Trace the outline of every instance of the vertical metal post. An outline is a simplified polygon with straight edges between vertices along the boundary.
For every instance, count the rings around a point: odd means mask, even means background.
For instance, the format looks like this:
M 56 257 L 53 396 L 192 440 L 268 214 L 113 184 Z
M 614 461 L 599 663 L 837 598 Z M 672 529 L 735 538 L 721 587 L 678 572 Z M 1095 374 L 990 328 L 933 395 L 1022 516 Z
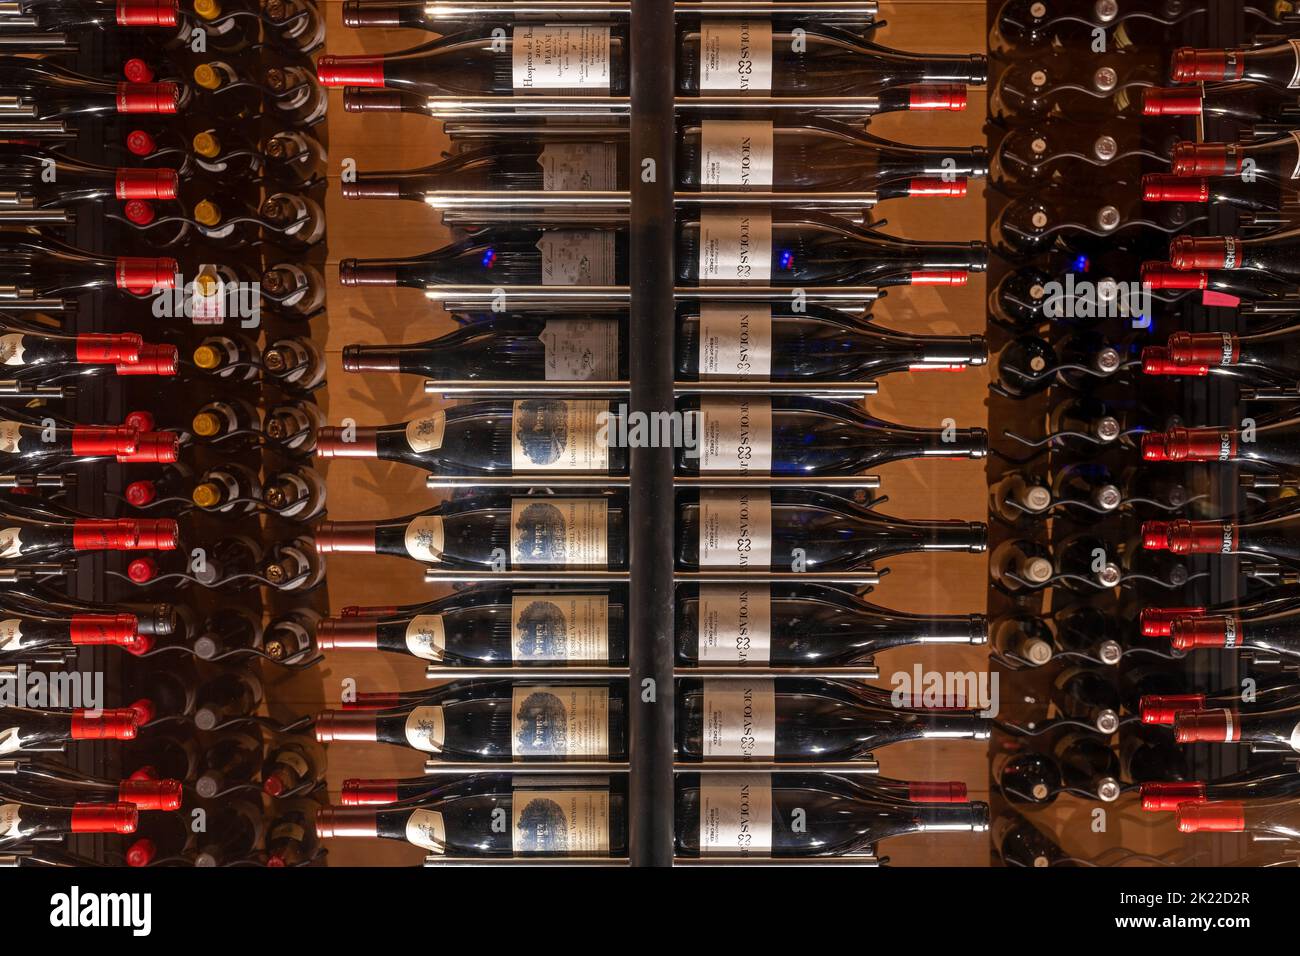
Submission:
M 668 447 L 631 448 L 629 561 L 631 572 L 629 619 L 630 703 L 630 861 L 633 866 L 670 866 L 673 846 L 673 724 L 674 692 L 672 664 L 674 498 L 673 493 L 673 450 Z M 671 0 L 633 0 L 629 34 L 631 124 L 629 165 L 631 194 L 630 269 L 631 302 L 629 355 L 630 411 L 649 414 L 673 411 L 674 247 L 673 165 L 675 129 L 673 107 L 675 45 L 674 6 Z

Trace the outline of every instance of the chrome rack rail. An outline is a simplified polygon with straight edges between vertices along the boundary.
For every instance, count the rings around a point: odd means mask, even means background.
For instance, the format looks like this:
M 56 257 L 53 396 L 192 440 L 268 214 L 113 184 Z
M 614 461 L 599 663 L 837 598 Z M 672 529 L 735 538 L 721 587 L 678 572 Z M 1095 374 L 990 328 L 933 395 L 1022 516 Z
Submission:
M 425 762 L 424 773 L 428 775 L 441 776 L 494 773 L 507 773 L 532 775 L 603 775 L 628 773 L 630 764 L 626 761 L 444 761 L 430 759 Z
M 561 867 L 628 867 L 631 861 L 622 857 L 567 856 L 476 857 L 450 857 L 437 854 L 430 854 L 425 857 L 423 866 L 428 867 L 467 867 L 496 866 L 512 868 L 544 867 L 548 868 Z
M 424 98 L 424 113 L 436 119 L 544 117 L 571 118 L 585 116 L 611 118 L 630 114 L 630 98 L 625 96 L 537 95 L 513 96 L 486 95 L 482 96 L 430 96 Z M 821 115 L 834 114 L 844 117 L 865 117 L 878 113 L 881 107 L 880 97 L 873 95 L 834 97 L 706 95 L 675 97 L 676 110 L 699 112 L 726 111 L 750 112 L 784 110 Z
M 427 394 L 440 395 L 447 399 L 485 398 L 522 395 L 583 396 L 619 395 L 629 391 L 629 383 L 624 381 L 540 382 L 493 380 L 425 380 L 424 390 Z M 697 382 L 680 381 L 673 384 L 676 395 L 704 394 L 723 395 L 794 395 L 810 397 L 862 398 L 879 393 L 876 381 L 858 382 L 731 382 L 710 380 Z
M 23 224 L 67 224 L 73 222 L 73 215 L 70 211 L 61 209 L 44 209 L 35 207 L 31 201 L 10 202 L 6 197 L 0 195 L 0 224 L 10 223 Z
M 630 0 L 522 0 L 515 2 L 508 0 L 435 0 L 422 5 L 425 16 L 432 20 L 484 17 L 540 18 L 625 16 L 631 13 Z M 686 16 L 749 16 L 756 17 L 812 15 L 836 18 L 848 17 L 873 21 L 879 14 L 878 0 L 843 0 L 839 2 L 780 0 L 680 0 L 673 5 L 676 14 Z M 391 7 L 391 0 L 358 0 L 352 5 L 361 12 L 372 6 Z
M 826 773 L 840 775 L 875 775 L 879 773 L 879 763 L 870 755 L 861 758 L 845 761 L 813 761 L 799 762 L 760 760 L 726 759 L 695 761 L 674 761 L 674 773 L 709 773 L 738 774 L 761 773 Z
M 675 857 L 673 864 L 676 867 L 791 867 L 795 868 L 812 867 L 880 867 L 880 860 L 873 852 L 832 857 L 786 857 L 732 856 L 712 855 L 700 857 Z
M 430 565 L 424 572 L 424 582 L 431 584 L 462 583 L 552 584 L 566 584 L 594 585 L 629 582 L 630 574 L 626 571 L 475 571 L 440 569 Z M 880 575 L 873 571 L 836 572 L 706 571 L 675 571 L 673 583 L 703 584 L 789 583 L 804 582 L 835 584 L 857 587 L 879 585 Z
M 464 311 L 482 307 L 486 303 L 500 302 L 514 309 L 546 308 L 557 305 L 570 305 L 591 310 L 614 311 L 626 309 L 632 303 L 628 286 L 514 286 L 509 289 L 484 285 L 440 285 L 424 288 L 424 295 L 450 311 Z M 825 304 L 840 308 L 865 308 L 865 304 L 880 298 L 881 290 L 876 286 L 796 287 L 716 286 L 678 286 L 673 291 L 674 301 L 745 302 L 780 302 L 788 300 L 797 287 L 806 301 L 815 304 Z
M 596 490 L 629 487 L 628 476 L 567 476 L 558 475 L 443 476 L 431 475 L 426 478 L 426 487 L 430 489 L 448 489 L 472 487 L 505 488 L 589 489 Z M 881 485 L 880 477 L 871 475 L 826 477 L 717 475 L 713 476 L 690 476 L 676 478 L 677 484 L 682 487 L 723 489 L 760 487 L 791 488 L 818 488 L 863 490 L 878 489 Z
M 424 572 L 424 583 L 442 584 L 451 583 L 561 584 L 569 583 L 587 585 L 626 583 L 631 579 L 628 571 L 531 571 L 521 570 L 499 571 L 481 571 L 441 569 L 429 565 Z
M 548 666 L 472 667 L 445 666 L 431 664 L 426 667 L 426 680 L 455 680 L 527 679 L 612 680 L 627 677 L 628 669 L 624 667 L 569 665 Z M 870 665 L 823 667 L 790 667 L 709 665 L 697 667 L 674 667 L 674 677 L 731 680 L 755 677 L 802 677 L 833 680 L 879 680 L 879 668 Z
M 52 399 L 64 399 L 70 397 L 74 392 L 74 387 L 32 384 L 10 379 L 11 380 L 0 380 L 0 400 L 7 399 L 13 399 L 26 400 L 35 398 Z M 0 306 L 0 312 L 5 308 Z

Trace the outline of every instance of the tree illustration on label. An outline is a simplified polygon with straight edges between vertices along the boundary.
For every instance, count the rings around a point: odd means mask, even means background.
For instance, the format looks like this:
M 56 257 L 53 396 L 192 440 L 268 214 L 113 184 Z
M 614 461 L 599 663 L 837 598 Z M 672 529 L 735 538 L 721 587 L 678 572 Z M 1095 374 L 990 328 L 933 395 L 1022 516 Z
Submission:
M 567 709 L 559 697 L 547 691 L 540 690 L 526 695 L 516 712 L 516 737 L 519 755 L 532 756 L 563 756 L 568 754 L 568 735 L 569 717 Z
M 527 463 L 535 468 L 553 465 L 561 460 L 568 442 L 569 403 L 562 400 L 527 400 L 516 403 L 515 414 L 515 439 Z
M 524 608 L 515 622 L 517 660 L 569 660 L 568 635 L 568 623 L 562 609 L 552 601 L 532 601 Z
M 546 502 L 530 502 L 522 508 L 514 524 L 516 535 L 514 554 L 515 562 L 522 564 L 566 564 L 567 525 L 563 514 L 554 504 Z
M 530 798 L 517 815 L 516 830 L 517 841 L 515 849 L 521 852 L 563 854 L 568 852 L 569 823 L 563 808 L 556 801 L 546 798 Z M 515 800 L 521 799 L 521 794 L 516 793 Z

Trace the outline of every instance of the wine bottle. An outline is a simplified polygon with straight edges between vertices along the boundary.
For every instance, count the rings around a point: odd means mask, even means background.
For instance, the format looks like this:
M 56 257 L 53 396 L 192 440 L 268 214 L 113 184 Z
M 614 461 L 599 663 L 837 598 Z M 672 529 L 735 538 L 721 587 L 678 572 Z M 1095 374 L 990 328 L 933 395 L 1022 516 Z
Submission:
M 848 320 L 841 311 L 812 305 L 798 313 L 779 307 L 706 303 L 698 311 L 679 312 L 677 326 L 677 379 L 685 381 L 716 380 L 753 381 L 842 381 L 863 380 L 901 371 L 954 370 L 987 363 L 987 344 L 981 336 L 921 336 L 900 334 L 863 321 Z
M 990 33 L 989 47 L 1000 56 L 1012 58 L 1048 48 L 1070 47 L 1102 37 L 1122 48 L 1132 45 L 1160 44 L 1183 23 L 1196 28 L 1207 14 L 1205 3 L 1189 4 L 1164 0 L 1140 0 L 1123 4 L 1104 2 L 1078 6 L 1027 0 L 1003 0 L 997 10 Z
M 204 753 L 200 772 L 194 783 L 195 791 L 199 797 L 206 799 L 217 797 L 232 789 L 251 782 L 261 770 L 264 744 L 260 734 L 254 731 L 227 731 L 210 743 Z
M 678 759 L 690 761 L 717 759 L 774 760 L 792 762 L 858 760 L 889 744 L 922 739 L 988 739 L 989 721 L 970 712 L 889 709 L 836 682 L 803 679 L 776 681 L 766 677 L 749 680 L 687 679 L 680 681 L 676 701 L 675 731 Z
M 325 481 L 315 470 L 305 466 L 294 466 L 273 473 L 264 480 L 260 493 L 261 500 L 280 517 L 297 521 L 306 521 L 318 516 L 325 509 Z
M 78 0 L 74 3 L 67 3 L 60 0 L 26 0 L 19 5 L 22 15 L 34 21 L 35 28 L 44 33 L 73 32 L 86 29 L 105 30 L 115 27 L 135 29 L 176 27 L 179 21 L 179 0 Z
M 19 614 L 8 607 L 0 611 L 0 656 L 22 655 L 41 650 L 72 649 L 76 647 L 114 645 L 128 648 L 138 641 L 138 618 L 129 614 L 74 614 L 68 617 Z
M 208 807 L 208 828 L 196 835 L 193 865 L 199 867 L 217 867 L 238 864 L 253 860 L 264 839 L 266 825 L 261 804 L 254 799 L 238 797 L 228 797 Z
M 624 380 L 627 376 L 626 346 L 619 319 L 594 317 L 583 318 L 533 314 L 508 313 L 499 315 L 471 315 L 459 328 L 437 339 L 410 345 L 345 345 L 343 352 L 343 368 L 351 372 L 390 371 L 417 374 L 442 379 L 477 379 L 495 377 L 511 380 L 542 380 L 549 381 Z
M 1273 331 L 1252 334 L 1175 332 L 1171 335 L 1162 355 L 1162 370 L 1178 369 L 1176 374 L 1206 375 L 1217 374 L 1243 386 L 1274 387 L 1294 386 L 1300 375 L 1300 348 L 1296 343 L 1300 326 L 1288 326 Z
M 817 584 L 757 584 L 749 585 L 679 585 L 676 604 L 676 642 L 678 662 L 688 666 L 699 664 L 770 664 L 778 666 L 833 666 L 859 663 L 882 651 L 907 645 L 958 644 L 984 644 L 987 640 L 987 620 L 981 615 L 926 615 L 897 612 L 868 603 L 849 591 Z
M 0 847 L 10 847 L 40 839 L 59 838 L 75 834 L 129 834 L 135 831 L 138 819 L 138 811 L 135 805 L 126 803 L 78 803 L 70 807 L 48 806 L 33 803 L 0 801 Z
M 315 818 L 321 805 L 311 800 L 290 801 L 287 805 L 277 805 L 277 814 L 269 823 L 266 835 L 266 866 L 271 867 L 305 866 L 314 859 L 319 848 L 316 838 Z
M 310 392 L 324 381 L 326 369 L 325 359 L 319 348 L 311 339 L 300 336 L 277 338 L 268 344 L 261 354 L 261 367 L 283 390 L 293 392 Z
M 58 522 L 34 519 L 0 511 L 0 562 L 24 559 L 56 557 L 78 552 L 100 551 L 173 550 L 177 547 L 178 529 L 175 521 L 170 519 L 79 519 Z
M 84 252 L 47 237 L 12 231 L 0 231 L 0 284 L 10 285 L 29 295 L 40 297 L 73 296 L 104 289 L 115 288 L 137 296 L 144 296 L 157 289 L 171 289 L 178 270 L 176 260 L 166 258 L 146 258 L 102 257 Z
M 1170 154 L 1170 172 L 1178 176 L 1240 176 L 1248 171 L 1251 176 L 1285 184 L 1296 179 L 1300 169 L 1300 142 L 1293 133 L 1266 140 L 1242 144 L 1181 142 L 1174 145 Z
M 215 675 L 202 683 L 196 691 L 196 705 L 194 715 L 194 724 L 199 730 L 209 731 L 217 729 L 230 722 L 252 716 L 263 700 L 263 688 L 261 680 L 249 670 L 229 670 Z
M 627 799 L 620 790 L 565 787 L 559 782 L 551 787 L 513 785 L 507 781 L 489 792 L 449 796 L 418 807 L 376 810 L 358 807 L 325 807 L 316 815 L 316 833 L 321 839 L 348 838 L 378 838 L 403 840 L 437 855 L 458 857 L 563 856 L 619 857 L 627 854 Z M 504 817 L 510 824 L 504 828 L 493 822 Z
M 1174 723 L 1174 733 L 1178 743 L 1239 743 L 1263 750 L 1300 751 L 1300 708 L 1291 707 L 1277 710 L 1243 713 L 1229 709 L 1189 710 L 1177 712 Z
M 1216 605 L 1201 606 L 1147 607 L 1140 612 L 1140 626 L 1143 637 L 1171 637 L 1173 623 L 1179 620 L 1208 616 L 1231 616 L 1240 621 L 1250 620 L 1262 616 L 1267 616 L 1294 608 L 1300 603 L 1300 599 L 1285 595 L 1281 595 L 1261 600 L 1221 603 Z
M 174 114 L 184 97 L 184 88 L 170 82 L 136 84 L 92 77 L 72 71 L 50 58 L 34 58 L 8 55 L 0 57 L 0 83 L 28 109 L 25 118 L 38 121 L 108 119 L 120 114 Z
M 1178 236 L 1170 242 L 1170 263 L 1177 270 L 1245 270 L 1262 273 L 1276 280 L 1293 283 L 1300 282 L 1300 267 L 1297 263 L 1297 253 L 1300 249 L 1300 228 L 1256 238 Z
M 140 360 L 143 338 L 135 333 L 79 333 L 71 335 L 54 334 L 37 324 L 13 323 L 0 323 L 0 363 L 6 375 L 21 377 L 34 372 L 48 382 L 63 373 L 79 374 L 80 370 L 67 367 L 100 365 L 133 364 Z
M 1065 852 L 1045 833 L 1028 820 L 1017 813 L 1008 812 L 993 823 L 993 842 L 1004 864 L 1010 867 L 1044 868 L 1060 865 L 1070 865 Z
M 820 492 L 775 489 L 758 491 L 705 490 L 678 494 L 677 566 L 685 571 L 706 568 L 784 570 L 796 561 L 810 570 L 828 571 L 861 569 L 890 556 L 916 551 L 984 552 L 988 529 L 982 524 L 959 521 L 922 521 L 891 518 L 838 496 Z
M 1225 82 L 1186 87 L 1165 88 L 1151 87 L 1143 91 L 1143 115 L 1148 116 L 1196 116 L 1202 118 L 1230 120 L 1241 123 L 1278 122 L 1300 113 L 1300 94 L 1262 86 L 1252 82 Z
M 1007 592 L 1014 593 L 1046 585 L 1056 573 L 1052 553 L 1048 547 L 1040 542 L 1025 538 L 1010 538 L 1002 542 L 994 549 L 989 562 L 991 577 L 996 585 Z
M 1250 441 L 1243 440 L 1241 429 L 1195 428 L 1175 427 L 1162 432 L 1151 432 L 1142 437 L 1142 454 L 1145 461 L 1211 461 L 1239 463 L 1285 472 L 1300 466 L 1300 419 L 1288 418 L 1278 421 L 1268 421 L 1257 426 Z
M 791 30 L 769 20 L 740 19 L 695 22 L 680 28 L 676 88 L 680 95 L 715 93 L 786 96 L 870 95 L 886 89 L 925 84 L 981 84 L 988 78 L 985 56 L 921 55 L 892 50 L 839 32 L 798 27 L 798 45 Z M 402 52 L 381 56 L 326 56 L 318 59 L 317 76 L 327 86 L 383 87 L 426 95 L 528 94 L 552 89 L 591 95 L 625 95 L 628 87 L 627 36 L 624 28 L 582 23 L 547 25 L 521 23 L 513 27 L 505 40 L 489 42 L 476 29 Z
M 52 747 L 71 741 L 94 740 L 132 740 L 136 735 L 137 727 L 135 713 L 129 710 L 104 710 L 92 712 L 83 709 L 69 710 L 43 710 L 14 707 L 0 707 L 0 755 Z
M 1142 529 L 1143 546 L 1152 550 L 1168 550 L 1178 554 L 1233 554 L 1248 555 L 1267 565 L 1278 564 L 1294 567 L 1300 565 L 1300 514 L 1285 513 L 1251 520 L 1195 521 L 1180 519 L 1169 522 L 1145 522 Z
M 55 151 L 31 145 L 0 143 L 0 187 L 13 192 L 20 207 L 39 209 L 71 209 L 81 204 L 113 199 L 169 200 L 176 198 L 178 178 L 174 169 L 111 167 L 71 158 Z
M 880 841 L 912 833 L 953 832 L 984 832 L 988 826 L 988 805 L 981 802 L 948 805 L 913 803 L 885 798 L 835 777 L 794 778 L 763 773 L 723 774 L 702 772 L 677 777 L 674 820 L 676 854 L 685 857 L 747 857 L 754 858 L 833 857 L 872 850 Z M 804 822 L 800 827 L 791 825 L 795 818 Z
M 1277 212 L 1297 203 L 1297 191 L 1261 177 L 1249 182 L 1237 176 L 1194 177 L 1159 174 L 1149 174 L 1142 177 L 1143 200 L 1147 202 L 1173 202 L 1224 205 L 1252 212 Z
M 1202 291 L 1202 305 L 1210 306 L 1235 307 L 1243 301 L 1265 301 L 1282 299 L 1294 296 L 1300 289 L 1296 284 L 1262 273 L 1240 270 L 1181 270 L 1173 268 L 1169 263 L 1147 262 L 1142 265 L 1142 282 L 1155 290 Z M 1157 361 L 1156 369 L 1160 368 L 1158 351 L 1152 348 L 1149 358 Z M 1157 370 L 1152 374 L 1165 374 Z
M 983 458 L 987 452 L 987 433 L 982 429 L 949 429 L 900 426 L 875 419 L 847 403 L 807 398 L 762 398 L 745 396 L 687 398 L 678 400 L 678 408 L 694 441 L 676 450 L 676 469 L 679 474 L 851 475 L 883 464 L 915 458 Z
M 322 521 L 316 533 L 316 547 L 321 553 L 342 552 L 381 554 L 404 557 L 451 569 L 494 568 L 504 559 L 511 568 L 619 569 L 626 566 L 626 503 L 620 496 L 586 497 L 518 496 L 483 494 L 438 505 L 423 512 L 387 521 Z
M 1281 760 L 1273 760 L 1257 767 L 1251 767 L 1215 780 L 1152 781 L 1143 783 L 1140 789 L 1142 810 L 1149 812 L 1172 812 L 1185 803 L 1201 803 L 1234 800 L 1264 800 L 1293 798 L 1300 794 L 1300 775 L 1295 774 L 1292 766 Z
M 1177 49 L 1172 56 L 1171 77 L 1174 83 L 1215 82 L 1245 80 L 1282 89 L 1293 89 L 1300 85 L 1300 47 L 1289 40 L 1252 48 L 1222 49 L 1200 49 L 1185 47 Z
M 1295 841 L 1300 838 L 1300 825 L 1294 800 L 1265 801 L 1253 800 L 1226 800 L 1200 803 L 1192 802 L 1180 804 L 1176 811 L 1178 828 L 1181 833 L 1245 833 L 1260 841 Z
M 1076 665 L 1061 670 L 1053 680 L 1049 694 L 1051 709 L 1060 719 L 1082 723 L 1093 731 L 1107 736 L 1119 729 L 1121 702 L 1119 693 L 1109 677 L 1102 671 L 1091 665 Z
M 132 867 L 144 867 L 164 863 L 189 862 L 194 835 L 187 825 L 185 816 L 179 814 L 148 814 L 141 817 L 133 838 L 124 851 L 126 865 Z
M 1065 786 L 1060 765 L 1052 756 L 1037 751 L 997 754 L 993 766 L 993 776 L 999 791 L 1009 802 L 1017 804 L 1047 805 L 1055 801 Z
M 435 412 L 425 417 L 393 425 L 320 429 L 316 452 L 324 458 L 372 458 L 411 464 L 437 475 L 625 474 L 627 470 L 627 447 L 610 445 L 610 419 L 619 415 L 619 402 L 537 398 L 508 401 L 471 402 Z
M 273 797 L 280 797 L 291 792 L 297 792 L 320 783 L 324 777 L 324 752 L 304 737 L 288 737 L 270 745 L 267 751 L 261 774 L 263 792 Z
M 464 696 L 457 695 L 455 687 L 397 713 L 324 712 L 315 719 L 317 742 L 346 741 L 380 742 L 440 755 L 443 759 L 468 761 L 596 759 L 622 760 L 627 755 L 625 689 L 617 684 L 543 685 L 502 681 L 475 688 Z
M 1264 651 L 1288 658 L 1300 657 L 1300 617 L 1293 608 L 1269 614 L 1255 615 L 1243 619 L 1234 615 L 1208 615 L 1175 619 L 1170 627 L 1171 645 L 1181 651 L 1205 648 Z
M 208 661 L 220 659 L 233 654 L 259 649 L 262 636 L 262 629 L 260 615 L 246 608 L 232 606 L 218 608 L 205 618 L 191 642 L 192 649 L 199 659 Z
M 340 617 L 321 620 L 316 632 L 317 645 L 323 650 L 362 649 L 401 654 L 450 666 L 563 662 L 618 665 L 626 660 L 626 596 L 620 592 L 510 588 L 487 585 L 463 591 L 416 609 L 414 613 L 395 612 L 374 617 Z
M 1103 802 L 1115 802 L 1123 793 L 1119 759 L 1108 743 L 1089 733 L 1066 734 L 1055 743 L 1053 751 L 1057 763 L 1061 769 L 1063 786 L 1069 790 Z

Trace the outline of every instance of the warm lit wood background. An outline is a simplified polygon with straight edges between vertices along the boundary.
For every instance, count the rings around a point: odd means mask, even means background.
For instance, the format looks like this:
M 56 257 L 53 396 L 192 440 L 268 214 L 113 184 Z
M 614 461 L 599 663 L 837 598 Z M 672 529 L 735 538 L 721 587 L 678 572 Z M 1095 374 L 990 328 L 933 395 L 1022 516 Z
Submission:
M 414 290 L 343 289 L 337 285 L 337 261 L 343 257 L 411 255 L 438 247 L 445 235 L 432 214 L 412 203 L 345 202 L 337 189 L 340 164 L 351 158 L 361 170 L 423 166 L 436 160 L 443 146 L 438 123 L 425 117 L 344 113 L 337 93 L 332 97 L 329 121 L 331 184 L 327 209 L 330 262 L 328 312 L 315 326 L 330 359 L 329 387 L 320 397 L 331 424 L 349 416 L 362 425 L 403 421 L 430 407 L 417 376 L 345 374 L 340 368 L 340 349 L 353 342 L 416 342 L 446 332 L 449 322 Z M 948 613 L 983 612 L 986 602 L 986 561 L 981 555 L 896 560 L 872 600 L 903 610 Z M 890 500 L 883 510 L 900 516 L 986 519 L 986 485 L 981 461 L 943 462 L 892 465 L 880 471 Z M 986 426 L 985 375 L 982 369 L 959 374 L 933 373 L 889 377 L 868 407 L 885 420 L 933 426 L 950 417 L 961 427 Z M 423 473 L 405 466 L 343 460 L 320 465 L 328 474 L 330 516 L 340 519 L 392 516 L 417 511 L 434 501 L 423 485 Z M 881 15 L 890 22 L 878 38 L 886 45 L 907 50 L 961 53 L 985 50 L 985 5 L 977 0 L 954 2 L 882 2 Z M 946 334 L 983 332 L 985 284 L 978 275 L 963 289 L 919 288 L 895 292 L 876 307 L 877 321 L 897 329 Z M 341 652 L 332 654 L 318 673 L 295 678 L 279 695 L 305 711 L 337 698 L 341 680 L 353 676 L 363 689 L 422 687 L 423 664 L 390 655 Z M 329 560 L 330 605 L 403 603 L 430 597 L 417 565 L 401 559 L 335 556 Z M 883 773 L 896 778 L 966 780 L 973 799 L 987 798 L 987 756 L 983 742 L 905 744 L 879 753 Z M 886 203 L 881 210 L 891 233 L 925 239 L 966 240 L 984 238 L 982 186 L 978 183 L 964 200 L 916 199 Z M 984 142 L 985 91 L 973 90 L 965 113 L 892 114 L 872 124 L 872 132 L 907 143 L 964 146 Z M 331 793 L 345 777 L 415 776 L 421 772 L 422 755 L 382 745 L 335 745 L 329 751 Z M 899 864 L 986 865 L 988 842 L 978 835 L 915 836 L 885 844 L 883 851 Z M 342 54 L 399 50 L 430 39 L 418 31 L 351 30 L 342 25 L 336 0 L 322 0 L 330 12 L 327 52 Z M 924 651 L 905 649 L 877 658 L 884 678 L 919 661 L 928 669 L 986 670 L 986 648 L 947 648 Z M 387 841 L 336 840 L 330 847 L 333 864 L 375 865 L 417 864 L 423 852 Z

